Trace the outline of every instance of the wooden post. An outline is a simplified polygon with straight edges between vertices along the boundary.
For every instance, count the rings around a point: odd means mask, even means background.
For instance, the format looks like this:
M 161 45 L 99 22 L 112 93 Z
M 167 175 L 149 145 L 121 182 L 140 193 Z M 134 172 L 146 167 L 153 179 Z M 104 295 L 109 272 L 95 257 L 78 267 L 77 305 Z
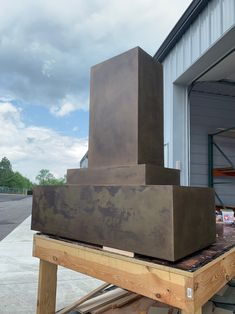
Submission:
M 57 275 L 57 265 L 51 263 L 40 259 L 39 277 L 38 286 L 37 312 L 37 314 L 55 314 L 56 298 Z

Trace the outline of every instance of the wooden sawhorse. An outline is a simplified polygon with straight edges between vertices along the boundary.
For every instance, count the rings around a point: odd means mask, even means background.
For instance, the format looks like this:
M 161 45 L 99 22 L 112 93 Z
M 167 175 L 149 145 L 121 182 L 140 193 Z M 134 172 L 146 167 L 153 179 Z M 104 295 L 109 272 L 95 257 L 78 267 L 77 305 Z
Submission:
M 230 280 L 235 276 L 235 248 L 231 249 L 217 258 L 193 272 L 182 270 L 135 258 L 128 257 L 117 254 L 107 252 L 97 248 L 92 248 L 76 242 L 55 239 L 45 235 L 34 234 L 33 256 L 38 257 L 40 261 L 38 293 L 37 308 L 37 314 L 55 314 L 57 277 L 57 265 L 85 274 L 139 294 L 172 306 L 181 309 L 183 314 L 200 314 L 203 305 Z

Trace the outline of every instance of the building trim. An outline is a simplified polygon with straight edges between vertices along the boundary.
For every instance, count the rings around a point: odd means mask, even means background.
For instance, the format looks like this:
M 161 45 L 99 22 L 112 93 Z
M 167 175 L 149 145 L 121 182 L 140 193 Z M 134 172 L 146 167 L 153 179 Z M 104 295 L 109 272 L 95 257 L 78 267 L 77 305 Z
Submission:
M 181 38 L 198 16 L 204 9 L 211 0 L 194 0 L 186 10 L 180 19 L 176 24 L 165 40 L 157 51 L 154 56 L 154 59 L 160 61 L 158 62 L 163 62 L 166 57 L 172 49 Z

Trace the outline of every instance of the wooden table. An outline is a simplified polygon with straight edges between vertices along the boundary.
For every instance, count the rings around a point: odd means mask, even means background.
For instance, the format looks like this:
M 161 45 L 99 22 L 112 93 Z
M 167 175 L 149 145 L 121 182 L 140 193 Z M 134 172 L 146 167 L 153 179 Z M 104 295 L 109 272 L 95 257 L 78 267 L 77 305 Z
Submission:
M 37 314 L 55 314 L 57 276 L 57 265 L 85 274 L 161 302 L 181 309 L 183 314 L 190 313 L 199 314 L 203 305 L 220 289 L 230 280 L 235 276 L 235 227 L 226 233 L 229 235 L 226 241 L 219 241 L 213 246 L 181 261 L 177 263 L 171 263 L 153 260 L 141 257 L 128 257 L 118 254 L 107 252 L 98 247 L 88 246 L 84 244 L 55 238 L 40 234 L 34 235 L 33 256 L 40 258 L 39 281 L 38 291 Z

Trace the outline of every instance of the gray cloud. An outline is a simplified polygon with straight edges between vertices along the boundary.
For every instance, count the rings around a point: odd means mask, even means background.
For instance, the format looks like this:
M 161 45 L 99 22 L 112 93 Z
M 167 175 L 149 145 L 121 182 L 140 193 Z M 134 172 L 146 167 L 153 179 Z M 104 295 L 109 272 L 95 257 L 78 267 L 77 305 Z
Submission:
M 66 103 L 72 103 L 77 108 L 87 108 L 87 101 L 89 93 L 89 72 L 91 66 L 103 60 L 137 45 L 141 46 L 151 54 L 155 52 L 168 32 L 177 20 L 190 1 L 186 0 L 171 1 L 167 0 L 89 0 L 52 0 L 36 1 L 26 0 L 18 1 L 10 0 L 6 1 L 0 0 L 1 11 L 0 16 L 0 97 L 9 96 L 30 103 L 35 103 L 57 109 L 51 112 L 55 112 Z
M 79 161 L 87 150 L 87 138 L 78 138 L 65 136 L 49 128 L 32 126 L 27 126 L 23 123 L 22 118 L 21 110 L 10 103 L 4 102 L 6 103 L 0 103 L 0 123 L 1 127 L 0 148 L 0 159 L 6 155 L 12 163 L 14 170 L 19 171 L 34 181 L 37 174 L 42 168 L 50 169 L 57 177 L 63 176 L 66 172 L 66 168 L 77 168 L 79 165 Z

